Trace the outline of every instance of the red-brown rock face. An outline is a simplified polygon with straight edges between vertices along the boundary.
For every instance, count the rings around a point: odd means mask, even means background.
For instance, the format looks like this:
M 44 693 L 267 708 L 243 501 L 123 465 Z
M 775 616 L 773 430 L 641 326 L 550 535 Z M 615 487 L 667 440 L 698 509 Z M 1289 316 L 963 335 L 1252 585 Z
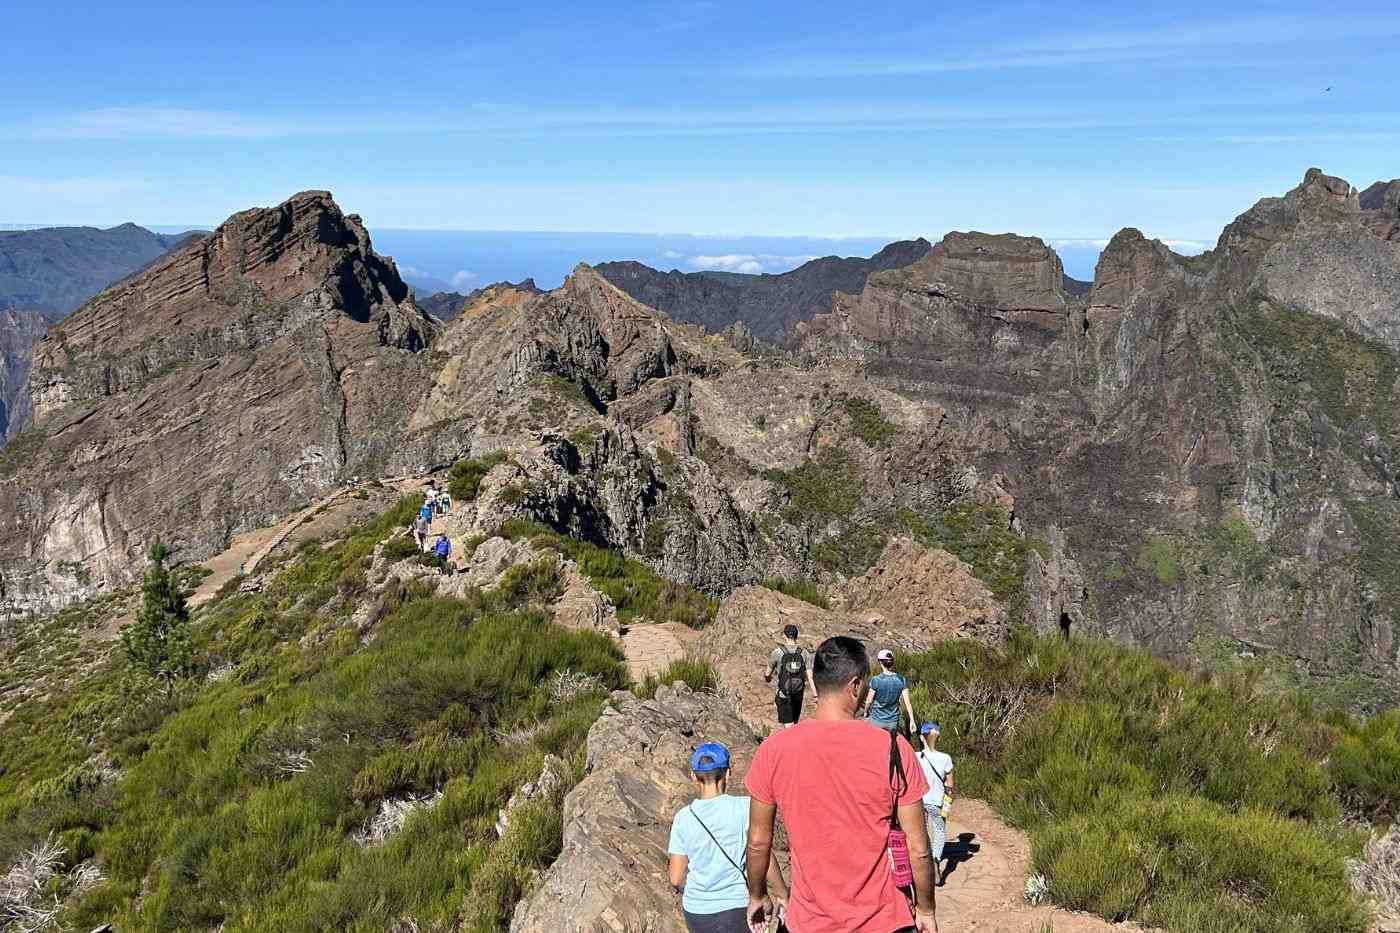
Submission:
M 0 567 L 12 605 L 36 604 L 132 575 L 147 543 L 158 533 L 184 557 L 199 559 L 222 548 L 231 534 L 266 522 L 331 487 L 354 468 L 405 455 L 406 412 L 428 385 L 419 356 L 441 326 L 416 307 L 392 263 L 376 255 L 358 217 L 343 215 L 327 192 L 299 193 L 278 207 L 240 212 L 205 238 L 93 298 L 38 343 L 29 383 L 33 428 L 45 441 L 0 487 Z

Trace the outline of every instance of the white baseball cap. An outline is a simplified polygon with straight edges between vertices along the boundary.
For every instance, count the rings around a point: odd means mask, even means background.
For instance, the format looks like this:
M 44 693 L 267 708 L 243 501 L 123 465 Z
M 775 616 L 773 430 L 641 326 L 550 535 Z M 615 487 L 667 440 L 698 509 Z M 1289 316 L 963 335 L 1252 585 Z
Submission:
M 877 654 L 877 659 L 881 661 L 891 661 L 895 658 L 893 653 L 890 649 L 886 648 L 880 650 Z

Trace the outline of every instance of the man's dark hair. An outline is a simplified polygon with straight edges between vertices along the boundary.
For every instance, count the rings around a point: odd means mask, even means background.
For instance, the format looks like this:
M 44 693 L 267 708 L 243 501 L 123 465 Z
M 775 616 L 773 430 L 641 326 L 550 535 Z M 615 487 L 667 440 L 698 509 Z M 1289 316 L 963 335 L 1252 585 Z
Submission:
M 799 633 L 798 629 L 795 625 L 789 624 L 784 627 L 783 632 L 784 636 L 790 639 L 796 639 Z
M 842 689 L 853 679 L 868 677 L 870 668 L 868 657 L 864 644 L 858 639 L 848 636 L 835 636 L 823 641 L 816 650 L 812 668 L 813 682 L 819 694 Z

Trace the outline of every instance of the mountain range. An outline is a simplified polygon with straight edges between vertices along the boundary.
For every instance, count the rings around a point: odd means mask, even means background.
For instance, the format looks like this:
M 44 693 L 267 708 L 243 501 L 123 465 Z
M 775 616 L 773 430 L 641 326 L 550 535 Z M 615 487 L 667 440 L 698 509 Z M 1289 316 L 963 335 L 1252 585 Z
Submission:
M 193 231 L 180 234 L 157 234 L 130 222 L 113 228 L 57 227 L 15 231 L 0 231 L 0 310 L 14 308 L 40 312 L 46 319 L 57 320 L 114 282 L 141 269 L 164 253 L 202 234 Z
M 580 267 L 553 292 L 503 283 L 433 304 L 450 322 L 425 312 L 355 216 L 343 214 L 327 192 L 304 192 L 276 208 L 248 210 L 86 303 L 39 341 L 26 397 L 33 423 L 6 450 L 0 489 L 0 573 L 11 608 L 44 608 L 132 580 L 157 533 L 186 561 L 207 559 L 239 532 L 268 523 L 354 475 L 404 475 L 497 449 L 535 451 L 487 491 L 493 520 L 532 519 L 642 559 L 669 578 L 716 595 L 761 578 L 838 581 L 863 572 L 893 533 L 935 539 L 974 521 L 999 548 L 968 559 L 1019 619 L 1047 631 L 1091 631 L 1189 659 L 1267 658 L 1280 678 L 1309 680 L 1350 705 L 1372 706 L 1395 696 L 1400 586 L 1391 558 L 1400 542 L 1395 405 L 1400 362 L 1400 183 L 1355 188 L 1314 169 L 1288 194 L 1262 200 L 1225 229 L 1213 251 L 1187 258 L 1129 228 L 1112 238 L 1088 287 L 1065 276 L 1055 252 L 1035 237 L 970 233 L 892 244 L 869 260 L 822 259 L 780 276 L 662 273 L 629 262 Z M 786 349 L 754 356 L 749 332 Z

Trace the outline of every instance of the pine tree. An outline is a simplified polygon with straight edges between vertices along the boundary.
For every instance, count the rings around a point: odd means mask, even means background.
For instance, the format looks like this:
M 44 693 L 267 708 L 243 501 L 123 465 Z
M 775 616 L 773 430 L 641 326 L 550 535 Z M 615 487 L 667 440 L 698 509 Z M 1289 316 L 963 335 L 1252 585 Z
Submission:
M 192 654 L 189 632 L 189 616 L 184 597 L 165 562 L 170 552 L 158 539 L 149 550 L 151 565 L 143 582 L 143 604 L 135 622 L 125 628 L 122 633 L 123 648 L 130 662 L 150 677 L 162 681 L 169 691 L 176 679 L 186 675 L 191 668 Z

